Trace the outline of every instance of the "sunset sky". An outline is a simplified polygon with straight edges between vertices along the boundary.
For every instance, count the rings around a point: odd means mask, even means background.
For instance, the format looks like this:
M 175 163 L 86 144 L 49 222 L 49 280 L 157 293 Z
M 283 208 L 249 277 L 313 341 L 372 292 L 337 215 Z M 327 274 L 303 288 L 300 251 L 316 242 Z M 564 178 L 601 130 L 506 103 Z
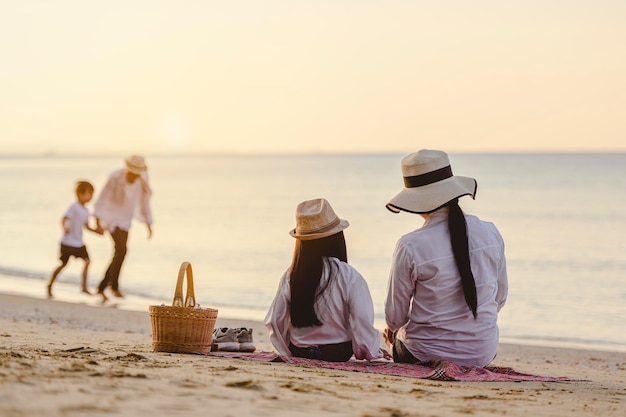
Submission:
M 0 154 L 162 153 L 217 152 L 258 153 L 329 152 L 405 152 L 427 147 L 455 152 L 626 151 L 626 2 L 622 0 L 574 1 L 415 1 L 321 0 L 301 1 L 119 0 L 97 1 L 71 0 L 0 0 Z

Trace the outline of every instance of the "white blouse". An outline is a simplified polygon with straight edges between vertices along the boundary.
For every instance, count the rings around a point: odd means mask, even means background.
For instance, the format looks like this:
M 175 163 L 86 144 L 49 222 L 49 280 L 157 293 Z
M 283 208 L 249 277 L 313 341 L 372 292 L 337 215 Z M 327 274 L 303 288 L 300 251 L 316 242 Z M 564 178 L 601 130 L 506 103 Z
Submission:
M 326 258 L 332 265 L 335 272 L 322 296 L 316 302 L 315 309 L 319 319 L 323 324 L 319 326 L 296 328 L 291 326 L 290 313 L 290 274 L 288 269 L 282 277 L 276 295 L 265 319 L 265 324 L 268 329 L 271 342 L 281 355 L 291 356 L 289 349 L 289 343 L 299 347 L 304 347 L 340 343 L 351 341 L 356 359 L 374 360 L 383 357 L 380 348 L 381 339 L 379 331 L 374 328 L 374 312 L 372 299 L 366 281 L 353 267 L 335 258 Z M 321 284 L 324 285 L 329 278 L 329 265 L 325 263 Z
M 134 217 L 149 225 L 153 224 L 152 213 L 150 203 L 151 192 L 148 182 L 148 177 L 146 171 L 131 184 L 126 182 L 126 169 L 120 169 L 113 172 L 109 177 L 94 205 L 94 216 L 99 219 L 106 229 L 112 232 L 118 227 L 123 230 L 128 231 L 130 228 Z
M 393 331 L 398 331 L 396 337 L 404 343 L 409 351 L 419 360 L 444 359 L 463 365 L 484 366 L 491 362 L 497 352 L 499 333 L 497 322 L 498 313 L 506 301 L 508 287 L 503 239 L 494 225 L 470 215 L 466 215 L 469 240 L 470 260 L 476 286 L 478 303 L 475 320 L 464 298 L 461 281 L 452 250 L 448 226 L 448 208 L 442 208 L 432 214 L 429 220 L 420 228 L 400 238 L 396 246 L 388 286 L 388 294 L 385 304 L 386 325 Z

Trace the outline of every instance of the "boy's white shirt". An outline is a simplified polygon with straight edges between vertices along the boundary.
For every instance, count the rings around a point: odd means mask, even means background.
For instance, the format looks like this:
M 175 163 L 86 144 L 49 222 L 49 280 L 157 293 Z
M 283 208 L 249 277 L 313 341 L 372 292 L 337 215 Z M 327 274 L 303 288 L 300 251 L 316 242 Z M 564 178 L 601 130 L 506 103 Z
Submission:
M 67 219 L 64 225 L 69 229 L 67 234 L 65 232 L 60 242 L 64 245 L 72 247 L 80 247 L 84 246 L 83 237 L 83 229 L 89 220 L 89 210 L 77 201 L 70 205 L 64 215 Z

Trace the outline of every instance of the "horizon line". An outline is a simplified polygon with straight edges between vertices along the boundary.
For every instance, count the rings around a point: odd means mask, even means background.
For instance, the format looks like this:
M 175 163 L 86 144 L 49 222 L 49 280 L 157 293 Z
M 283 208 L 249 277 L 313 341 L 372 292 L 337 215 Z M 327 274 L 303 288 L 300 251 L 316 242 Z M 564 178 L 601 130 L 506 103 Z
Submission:
M 341 151 L 313 151 L 291 152 L 248 152 L 228 151 L 178 152 L 151 152 L 147 153 L 137 152 L 89 152 L 63 153 L 47 151 L 43 152 L 32 152 L 0 153 L 0 158 L 101 158 L 126 156 L 132 154 L 139 154 L 149 157 L 271 157 L 282 156 L 286 157 L 323 156 L 388 156 L 405 155 L 418 151 L 355 152 Z M 599 149 L 597 150 L 530 150 L 508 151 L 500 150 L 482 151 L 445 151 L 450 155 L 577 155 L 592 154 L 596 155 L 609 154 L 626 154 L 626 149 L 617 149 L 611 150 Z

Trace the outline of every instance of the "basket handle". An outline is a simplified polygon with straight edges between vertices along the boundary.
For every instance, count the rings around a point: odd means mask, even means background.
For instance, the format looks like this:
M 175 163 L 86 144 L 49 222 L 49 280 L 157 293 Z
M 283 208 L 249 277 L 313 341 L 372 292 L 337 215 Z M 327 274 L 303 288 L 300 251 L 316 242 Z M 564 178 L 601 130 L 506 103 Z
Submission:
M 175 293 L 173 299 L 172 306 L 177 307 L 195 307 L 195 299 L 192 268 L 190 262 L 182 262 L 179 270 Z M 186 296 L 183 304 L 183 280 L 185 276 L 185 271 L 187 276 L 187 283 Z

